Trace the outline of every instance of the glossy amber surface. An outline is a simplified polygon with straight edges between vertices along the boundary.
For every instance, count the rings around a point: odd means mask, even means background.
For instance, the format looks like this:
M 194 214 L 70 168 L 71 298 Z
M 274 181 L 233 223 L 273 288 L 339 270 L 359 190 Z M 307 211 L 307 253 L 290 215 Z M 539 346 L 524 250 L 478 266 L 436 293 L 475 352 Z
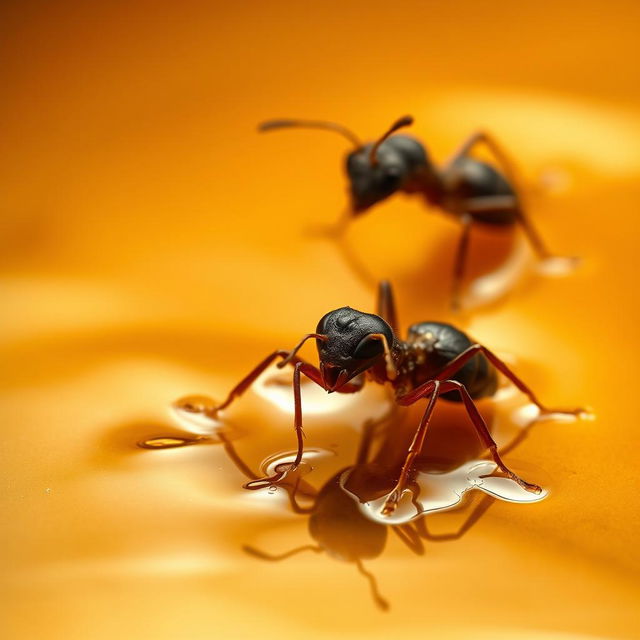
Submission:
M 639 9 L 635 2 L 333 2 L 217 2 L 43 3 L 29 0 L 0 7 L 3 99 L 0 104 L 2 361 L 2 617 L 10 638 L 370 638 L 387 637 L 487 638 L 636 637 L 640 635 L 637 466 L 637 236 L 640 131 L 637 34 Z M 308 235 L 309 227 L 336 219 L 347 202 L 341 164 L 347 141 L 326 133 L 297 131 L 256 135 L 255 123 L 274 116 L 313 117 L 340 120 L 370 140 L 404 112 L 417 118 L 412 130 L 442 162 L 473 129 L 491 129 L 518 160 L 535 222 L 554 251 L 582 257 L 581 267 L 564 278 L 543 277 L 526 261 L 508 295 L 456 317 L 447 310 L 448 288 L 458 227 L 414 198 L 397 197 L 354 223 L 345 238 L 350 258 L 370 277 L 394 280 L 403 324 L 429 319 L 454 321 L 480 341 L 511 357 L 522 375 L 548 404 L 593 407 L 594 421 L 539 423 L 506 459 L 552 490 L 549 498 L 535 505 L 495 504 L 461 540 L 427 545 L 425 555 L 415 556 L 392 534 L 382 555 L 366 563 L 392 607 L 386 614 L 375 609 L 363 577 L 349 564 L 312 553 L 269 565 L 241 552 L 246 543 L 277 553 L 310 542 L 306 518 L 291 513 L 282 497 L 242 491 L 244 478 L 219 444 L 141 451 L 135 442 L 152 436 L 181 434 L 169 407 L 176 398 L 197 392 L 220 399 L 234 382 L 274 347 L 290 348 L 328 310 L 345 305 L 372 311 L 373 291 L 334 244 Z M 289 414 L 279 414 L 253 393 L 229 413 L 237 449 L 255 469 L 269 455 L 294 447 Z M 307 446 L 338 451 L 318 481 L 351 462 L 360 436 L 352 414 L 334 393 L 307 421 Z M 493 269 L 506 239 L 479 232 L 472 241 L 477 273 Z M 454 530 L 460 515 L 434 516 L 434 529 Z M 484 408 L 487 416 L 502 415 L 498 405 Z

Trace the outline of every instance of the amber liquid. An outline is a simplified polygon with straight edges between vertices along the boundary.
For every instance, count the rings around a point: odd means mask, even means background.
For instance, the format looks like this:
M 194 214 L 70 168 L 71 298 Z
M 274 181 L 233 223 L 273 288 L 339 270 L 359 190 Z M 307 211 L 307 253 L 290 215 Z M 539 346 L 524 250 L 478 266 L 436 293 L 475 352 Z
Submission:
M 220 8 L 205 3 L 117 6 L 69 2 L 48 6 L 27 2 L 3 6 L 5 66 L 2 114 L 2 316 L 3 539 L 2 616 L 7 638 L 292 638 L 359 637 L 514 638 L 575 636 L 639 637 L 637 431 L 634 398 L 637 355 L 636 273 L 640 117 L 637 112 L 635 3 L 565 3 L 550 9 L 538 3 L 454 6 L 329 4 L 307 11 L 286 2 Z M 282 491 L 244 491 L 247 479 L 222 442 L 183 430 L 169 407 L 178 398 L 192 393 L 222 398 L 233 383 L 273 348 L 292 346 L 326 311 L 344 305 L 373 310 L 371 282 L 385 276 L 395 283 L 402 325 L 426 319 L 453 321 L 494 350 L 511 357 L 518 372 L 549 405 L 593 407 L 594 421 L 538 423 L 506 458 L 522 475 L 551 489 L 549 497 L 534 505 L 495 502 L 461 539 L 429 543 L 418 557 L 390 530 L 382 553 L 364 561 L 392 608 L 380 612 L 355 564 L 309 552 L 272 564 L 243 552 L 244 544 L 275 554 L 312 542 L 308 516 L 293 513 Z M 369 139 L 406 111 L 417 119 L 412 133 L 426 141 L 435 159 L 444 160 L 475 127 L 488 127 L 518 159 L 533 219 L 552 250 L 583 258 L 577 271 L 557 279 L 538 273 L 527 250 L 506 293 L 453 317 L 447 305 L 457 226 L 415 198 L 397 197 L 352 224 L 342 248 L 309 234 L 309 227 L 337 219 L 346 202 L 340 164 L 345 142 L 326 133 L 300 131 L 257 136 L 254 124 L 272 116 L 335 117 Z M 316 489 L 355 460 L 365 413 L 384 401 L 375 388 L 353 408 L 334 393 L 304 419 L 308 447 L 329 453 L 303 479 Z M 290 415 L 253 392 L 228 413 L 229 439 L 241 459 L 256 472 L 267 457 L 295 447 Z M 481 232 L 472 236 L 474 279 L 498 268 L 494 256 L 521 250 L 518 242 Z M 440 409 L 440 431 L 451 416 L 459 445 L 430 453 L 450 465 L 482 455 L 450 407 Z M 431 531 L 444 534 L 457 531 L 481 497 L 476 494 L 459 511 L 427 517 Z M 199 438 L 192 446 L 140 448 L 137 443 L 158 437 Z M 510 421 L 505 407 L 483 403 L 484 416 L 503 425 Z M 419 415 L 403 419 L 398 437 L 408 439 Z

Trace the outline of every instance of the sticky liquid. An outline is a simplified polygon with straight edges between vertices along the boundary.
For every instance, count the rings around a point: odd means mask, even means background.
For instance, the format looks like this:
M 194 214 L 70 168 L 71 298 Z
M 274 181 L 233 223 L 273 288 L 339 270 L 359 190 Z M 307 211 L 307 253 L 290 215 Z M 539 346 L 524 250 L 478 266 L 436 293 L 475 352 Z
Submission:
M 550 21 L 548 6 L 410 3 L 401 6 L 330 3 L 306 13 L 286 2 L 218 7 L 206 3 L 121 5 L 67 2 L 60 7 L 6 2 L 3 84 L 12 100 L 2 101 L 2 284 L 2 617 L 6 638 L 336 638 L 434 637 L 438 638 L 635 637 L 640 633 L 635 379 L 637 375 L 636 262 L 640 129 L 638 84 L 633 82 L 634 3 L 562 3 Z M 307 515 L 294 513 L 283 490 L 245 491 L 242 486 L 270 458 L 296 446 L 285 383 L 276 408 L 256 390 L 230 411 L 226 441 L 180 421 L 172 403 L 193 393 L 221 400 L 232 385 L 272 349 L 290 347 L 333 307 L 373 310 L 371 283 L 382 276 L 394 281 L 402 326 L 421 320 L 451 320 L 499 353 L 513 354 L 518 372 L 548 405 L 594 407 L 594 421 L 537 423 L 505 458 L 516 472 L 550 490 L 547 499 L 527 505 L 495 501 L 459 539 L 453 539 L 483 498 L 476 492 L 453 511 L 426 516 L 425 553 L 419 557 L 390 529 L 382 553 L 363 562 L 392 608 L 381 613 L 354 564 L 311 552 L 270 564 L 243 551 L 244 544 L 275 554 L 313 543 Z M 473 276 L 490 276 L 509 255 L 508 288 L 467 286 L 472 304 L 458 317 L 448 311 L 450 276 L 459 228 L 415 199 L 399 196 L 355 222 L 345 235 L 350 257 L 330 242 L 308 236 L 309 226 L 335 220 L 346 203 L 340 162 L 348 143 L 330 134 L 297 131 L 258 137 L 254 124 L 272 115 L 336 118 L 368 140 L 407 110 L 416 117 L 415 133 L 441 161 L 478 126 L 491 129 L 519 161 L 534 222 L 554 252 L 583 259 L 575 272 L 559 277 L 538 273 L 525 245 L 480 230 L 472 235 Z M 319 488 L 356 459 L 364 421 L 384 407 L 385 395 L 373 387 L 356 399 L 333 395 L 305 408 L 306 445 L 324 456 L 302 480 Z M 445 472 L 482 458 L 475 434 L 444 404 L 427 442 L 426 473 Z M 374 450 L 376 462 L 399 458 L 420 417 L 409 411 L 385 451 Z M 520 428 L 502 404 L 483 403 L 482 412 L 496 427 Z M 229 454 L 227 440 L 247 467 L 243 471 Z

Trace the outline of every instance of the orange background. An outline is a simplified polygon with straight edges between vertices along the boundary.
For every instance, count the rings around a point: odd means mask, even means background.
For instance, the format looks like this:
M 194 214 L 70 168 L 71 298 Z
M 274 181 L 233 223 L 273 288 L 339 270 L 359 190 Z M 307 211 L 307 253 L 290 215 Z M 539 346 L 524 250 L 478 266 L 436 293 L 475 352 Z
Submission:
M 640 162 L 639 4 L 632 2 L 268 2 L 137 2 L 4 2 L 0 10 L 3 99 L 0 103 L 2 321 L 3 539 L 3 616 L 11 638 L 213 637 L 387 637 L 407 632 L 443 637 L 558 637 L 562 634 L 639 637 L 637 450 L 639 445 L 634 393 L 637 332 L 635 263 Z M 414 557 L 395 540 L 371 566 L 394 609 L 379 614 L 353 567 L 315 556 L 270 566 L 244 556 L 238 548 L 247 541 L 276 550 L 307 543 L 305 520 L 244 495 L 241 477 L 215 446 L 162 452 L 135 452 L 136 439 L 173 427 L 166 408 L 175 398 L 195 391 L 221 397 L 232 383 L 272 348 L 292 346 L 328 310 L 345 304 L 370 311 L 374 294 L 353 273 L 333 244 L 306 235 L 309 225 L 335 220 L 346 203 L 341 163 L 347 144 L 337 136 L 303 131 L 257 136 L 255 123 L 277 116 L 335 119 L 370 140 L 404 112 L 417 118 L 413 131 L 440 161 L 479 126 L 492 130 L 519 161 L 539 228 L 553 249 L 583 257 L 582 267 L 568 278 L 523 277 L 507 300 L 455 320 L 481 342 L 517 357 L 520 371 L 549 404 L 591 405 L 595 421 L 541 423 L 516 453 L 552 478 L 553 496 L 536 506 L 497 504 L 465 538 Z M 394 280 L 403 322 L 451 318 L 445 305 L 457 227 L 440 215 L 427 215 L 417 199 L 396 198 L 353 225 L 347 236 L 352 249 L 374 275 Z M 272 426 L 252 452 L 253 462 L 291 444 L 289 424 Z M 234 419 L 265 410 L 250 397 Z M 332 430 L 353 446 L 355 436 L 335 424 Z

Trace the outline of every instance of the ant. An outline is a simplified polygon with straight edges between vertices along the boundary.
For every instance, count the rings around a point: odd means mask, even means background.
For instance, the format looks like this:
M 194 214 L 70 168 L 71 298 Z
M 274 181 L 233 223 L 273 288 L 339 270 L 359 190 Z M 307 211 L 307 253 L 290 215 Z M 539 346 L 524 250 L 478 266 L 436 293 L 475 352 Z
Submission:
M 493 137 L 481 131 L 470 136 L 443 167 L 437 167 L 430 159 L 424 146 L 417 139 L 404 135 L 391 135 L 398 130 L 414 123 L 411 116 L 400 117 L 376 142 L 364 143 L 350 130 L 337 123 L 325 121 L 285 119 L 272 120 L 261 123 L 257 129 L 262 132 L 288 127 L 302 127 L 329 130 L 341 134 L 356 147 L 346 156 L 346 171 L 349 182 L 350 207 L 338 223 L 330 229 L 330 235 L 338 236 L 353 218 L 366 213 L 370 208 L 398 192 L 422 194 L 428 205 L 438 208 L 457 219 L 462 227 L 454 264 L 452 291 L 452 307 L 457 310 L 460 306 L 461 286 L 466 267 L 471 227 L 476 224 L 505 228 L 520 224 L 539 259 L 547 259 L 553 257 L 528 218 L 518 191 L 513 164 Z M 480 144 L 486 145 L 501 165 L 502 173 L 491 165 L 470 157 L 471 151 Z
M 395 402 L 401 406 L 409 406 L 424 398 L 429 401 L 417 428 L 394 487 L 387 497 L 382 508 L 382 516 L 393 514 L 409 482 L 415 459 L 421 452 L 432 413 L 439 397 L 462 403 L 483 446 L 487 448 L 496 465 L 495 472 L 514 481 L 527 491 L 538 494 L 542 491 L 539 486 L 525 481 L 508 468 L 502 460 L 484 419 L 476 407 L 474 400 L 494 395 L 497 387 L 497 372 L 502 373 L 539 408 L 540 416 L 559 413 L 577 416 L 584 413 L 583 409 L 563 410 L 547 409 L 537 398 L 532 390 L 501 360 L 487 348 L 471 341 L 468 336 L 448 323 L 423 322 L 410 326 L 406 341 L 397 337 L 398 326 L 391 284 L 383 280 L 379 285 L 376 315 L 344 307 L 329 312 L 320 319 L 315 332 L 305 335 L 292 351 L 276 350 L 266 357 L 230 391 L 224 402 L 207 410 L 207 416 L 214 418 L 247 390 L 270 364 L 278 360 L 278 368 L 293 365 L 294 426 L 297 439 L 297 451 L 294 461 L 267 477 L 252 480 L 244 485 L 246 489 L 258 489 L 280 483 L 301 464 L 304 450 L 301 391 L 301 375 L 305 376 L 328 392 L 353 393 L 362 389 L 366 379 L 379 384 L 390 384 L 395 393 Z M 318 368 L 298 357 L 297 352 L 308 339 L 315 339 L 320 363 Z

